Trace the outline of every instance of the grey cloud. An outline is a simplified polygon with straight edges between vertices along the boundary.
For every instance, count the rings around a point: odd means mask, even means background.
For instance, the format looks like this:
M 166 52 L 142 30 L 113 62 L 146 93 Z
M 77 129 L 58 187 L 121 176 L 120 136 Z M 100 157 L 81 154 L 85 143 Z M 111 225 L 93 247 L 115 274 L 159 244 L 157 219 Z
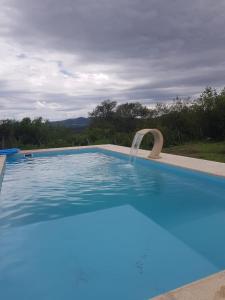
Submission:
M 144 57 L 145 58 L 161 58 L 162 54 L 167 55 L 181 54 L 206 53 L 211 49 L 224 47 L 225 31 L 224 33 L 225 22 L 224 18 L 225 4 L 223 0 L 203 0 L 192 0 L 188 1 L 182 0 L 173 0 L 169 1 L 161 0 L 100 0 L 96 1 L 78 0 L 67 0 L 63 1 L 57 0 L 40 1 L 32 0 L 21 0 L 11 2 L 17 10 L 18 23 L 14 21 L 15 27 L 11 29 L 13 34 L 23 41 L 37 44 L 41 46 L 48 45 L 68 52 L 77 52 L 85 59 L 111 59 Z
M 117 72 L 118 80 L 125 80 L 134 82 L 130 89 L 118 91 L 108 90 L 103 86 L 99 86 L 99 95 L 92 96 L 88 91 L 83 97 L 72 97 L 68 95 L 50 94 L 44 94 L 43 98 L 58 103 L 64 102 L 65 110 L 86 108 L 89 103 L 95 103 L 103 98 L 125 98 L 129 100 L 134 98 L 145 101 L 155 99 L 166 100 L 176 96 L 190 96 L 199 92 L 206 86 L 211 85 L 219 88 L 225 85 L 224 75 L 225 71 L 225 17 L 225 0 L 199 0 L 108 0 L 47 0 L 43 1 L 31 0 L 9 0 L 8 5 L 11 9 L 11 17 L 13 21 L 8 29 L 8 37 L 19 44 L 36 49 L 44 49 L 50 52 L 54 50 L 77 55 L 82 65 L 97 64 L 108 64 L 120 66 Z M 67 70 L 62 62 L 58 62 L 59 71 L 65 75 L 77 77 L 74 70 Z M 22 53 L 17 55 L 21 59 L 25 59 L 27 54 Z M 141 79 L 147 83 L 143 84 L 134 83 Z

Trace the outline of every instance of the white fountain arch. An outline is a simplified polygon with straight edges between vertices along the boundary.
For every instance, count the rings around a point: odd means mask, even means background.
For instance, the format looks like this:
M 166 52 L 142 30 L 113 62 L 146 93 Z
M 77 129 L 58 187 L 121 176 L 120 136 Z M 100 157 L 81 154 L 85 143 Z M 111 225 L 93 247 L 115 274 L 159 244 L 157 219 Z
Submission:
M 156 129 L 143 129 L 141 130 L 136 132 L 135 136 L 133 140 L 130 152 L 131 157 L 132 156 L 136 156 L 138 152 L 140 145 L 145 134 L 149 133 L 153 133 L 152 134 L 154 138 L 154 144 L 152 149 L 148 157 L 153 159 L 157 159 L 160 158 L 160 154 L 163 146 L 163 136 L 160 130 Z

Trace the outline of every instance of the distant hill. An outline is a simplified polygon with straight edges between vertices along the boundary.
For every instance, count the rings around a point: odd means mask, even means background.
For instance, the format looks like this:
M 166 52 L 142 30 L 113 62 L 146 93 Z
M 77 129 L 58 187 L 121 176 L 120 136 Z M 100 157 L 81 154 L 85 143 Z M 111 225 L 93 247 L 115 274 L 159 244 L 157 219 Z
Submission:
M 64 126 L 64 127 L 76 129 L 83 129 L 89 125 L 90 121 L 90 119 L 88 118 L 80 117 L 79 118 L 65 119 L 67 120 L 57 121 L 50 122 L 54 125 Z

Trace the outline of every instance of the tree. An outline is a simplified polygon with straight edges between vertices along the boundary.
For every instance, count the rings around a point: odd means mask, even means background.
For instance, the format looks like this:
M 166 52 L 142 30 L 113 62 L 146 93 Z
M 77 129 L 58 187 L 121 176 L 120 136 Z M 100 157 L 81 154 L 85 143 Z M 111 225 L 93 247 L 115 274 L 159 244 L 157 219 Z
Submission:
M 96 107 L 93 111 L 89 113 L 89 117 L 95 119 L 99 119 L 110 120 L 114 116 L 115 110 L 117 103 L 116 101 L 104 100 L 106 101 L 101 102 L 101 104 Z
M 133 102 L 135 103 L 127 103 L 119 105 L 116 109 L 116 113 L 117 117 L 122 118 L 132 119 L 139 118 L 145 118 L 149 116 L 150 114 L 150 110 L 145 106 L 138 102 Z

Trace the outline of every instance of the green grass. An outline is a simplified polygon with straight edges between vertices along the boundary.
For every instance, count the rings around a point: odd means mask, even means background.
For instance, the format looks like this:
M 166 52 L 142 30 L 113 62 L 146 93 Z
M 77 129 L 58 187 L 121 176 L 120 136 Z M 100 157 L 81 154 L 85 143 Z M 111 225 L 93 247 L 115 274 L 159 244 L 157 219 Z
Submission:
M 192 157 L 197 158 L 215 161 L 220 162 L 225 162 L 225 142 L 198 142 L 196 143 L 189 143 L 182 145 L 169 147 L 163 149 L 163 152 L 173 154 Z

